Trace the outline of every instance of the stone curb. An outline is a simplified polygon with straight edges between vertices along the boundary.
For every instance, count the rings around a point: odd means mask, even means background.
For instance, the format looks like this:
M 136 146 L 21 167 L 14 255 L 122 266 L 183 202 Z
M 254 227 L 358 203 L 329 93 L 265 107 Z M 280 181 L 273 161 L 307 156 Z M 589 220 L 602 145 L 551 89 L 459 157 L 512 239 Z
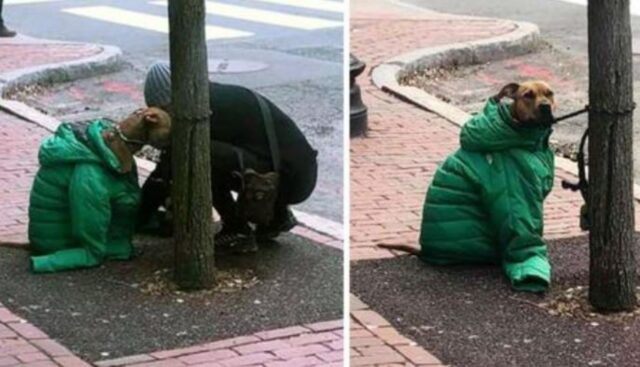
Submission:
M 509 57 L 525 54 L 537 49 L 540 44 L 539 28 L 532 23 L 522 22 L 514 22 L 516 29 L 508 33 L 484 39 L 438 46 L 415 50 L 392 58 L 385 63 L 402 66 L 395 78 L 400 78 L 408 74 L 435 67 L 460 66 L 484 63 Z
M 460 127 L 471 118 L 470 114 L 451 104 L 447 103 L 417 87 L 400 85 L 398 80 L 409 73 L 435 67 L 447 66 L 456 63 L 461 66 L 493 61 L 523 54 L 525 50 L 533 51 L 539 42 L 539 32 L 537 26 L 524 22 L 515 22 L 518 26 L 514 31 L 507 34 L 478 41 L 439 46 L 417 50 L 395 57 L 373 68 L 371 72 L 371 79 L 378 88 L 420 108 L 439 115 L 447 120 Z M 555 166 L 577 177 L 578 171 L 576 163 L 564 157 L 556 155 Z M 640 185 L 634 182 L 634 198 L 640 202 Z
M 118 47 L 106 45 L 97 45 L 103 50 L 95 55 L 76 60 L 68 61 L 57 63 L 34 66 L 21 69 L 0 74 L 0 96 L 5 95 L 13 90 L 33 84 L 66 82 L 97 75 L 116 71 L 122 66 L 122 52 Z

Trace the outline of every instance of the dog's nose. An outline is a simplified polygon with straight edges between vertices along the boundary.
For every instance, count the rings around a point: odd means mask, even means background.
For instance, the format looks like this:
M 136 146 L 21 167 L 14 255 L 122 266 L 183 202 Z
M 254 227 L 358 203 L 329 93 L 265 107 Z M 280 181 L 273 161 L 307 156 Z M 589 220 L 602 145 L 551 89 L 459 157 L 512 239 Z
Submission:
M 544 114 L 551 114 L 551 105 L 548 103 L 543 103 L 539 105 L 540 112 L 541 112 Z

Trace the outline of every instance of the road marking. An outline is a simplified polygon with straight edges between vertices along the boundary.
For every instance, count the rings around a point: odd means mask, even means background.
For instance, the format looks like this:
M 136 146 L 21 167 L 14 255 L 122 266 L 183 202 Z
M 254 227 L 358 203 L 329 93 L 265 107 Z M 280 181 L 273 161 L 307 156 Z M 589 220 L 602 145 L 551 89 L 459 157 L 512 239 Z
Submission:
M 640 16 L 640 0 L 631 0 L 630 3 L 630 11 L 631 15 L 636 16 Z M 559 0 L 561 1 L 569 3 L 581 5 L 586 6 L 587 4 L 587 0 Z
M 312 30 L 342 26 L 342 22 L 319 18 L 289 14 L 280 12 L 219 3 L 211 1 L 206 1 L 206 12 L 210 14 L 223 17 L 232 18 L 254 22 L 274 25 L 284 27 L 307 30 Z M 167 2 L 163 0 L 151 1 L 150 3 L 155 5 L 166 6 Z
M 157 16 L 139 12 L 130 11 L 108 6 L 96 6 L 92 7 L 83 7 L 62 9 L 63 12 L 100 20 L 124 25 L 163 33 L 169 33 L 169 21 L 167 17 Z M 253 33 L 229 28 L 206 25 L 205 30 L 207 40 L 216 39 L 226 39 L 252 36 Z
M 5 0 L 3 4 L 6 6 L 7 5 L 20 5 L 27 4 L 44 3 L 48 2 L 61 1 L 59 0 Z
M 274 4 L 281 5 L 317 10 L 340 13 L 344 13 L 344 2 L 321 0 L 257 0 L 257 1 Z

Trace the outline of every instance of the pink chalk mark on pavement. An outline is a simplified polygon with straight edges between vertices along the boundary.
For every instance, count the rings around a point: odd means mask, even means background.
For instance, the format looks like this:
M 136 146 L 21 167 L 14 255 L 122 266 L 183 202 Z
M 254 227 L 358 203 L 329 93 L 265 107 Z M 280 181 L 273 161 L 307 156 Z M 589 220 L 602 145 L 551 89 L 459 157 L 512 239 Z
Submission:
M 515 67 L 520 77 L 524 78 L 542 80 L 546 81 L 550 83 L 560 83 L 561 79 L 551 69 L 544 67 L 531 64 L 524 63 L 517 61 L 513 60 L 506 63 L 508 67 L 509 66 Z
M 102 83 L 102 87 L 106 92 L 118 94 L 125 94 L 130 98 L 134 100 L 143 100 L 142 95 L 141 86 L 135 85 L 130 83 L 114 81 L 105 81 Z

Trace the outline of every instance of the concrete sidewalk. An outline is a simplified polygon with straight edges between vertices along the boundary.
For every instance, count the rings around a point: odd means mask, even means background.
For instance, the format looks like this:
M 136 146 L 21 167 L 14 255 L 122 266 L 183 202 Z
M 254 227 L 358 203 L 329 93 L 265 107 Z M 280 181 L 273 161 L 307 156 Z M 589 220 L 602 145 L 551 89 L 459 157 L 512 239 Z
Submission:
M 358 81 L 362 89 L 362 97 L 369 110 L 369 132 L 367 137 L 351 139 L 351 224 L 350 253 L 352 262 L 370 259 L 388 258 L 401 255 L 374 247 L 379 242 L 406 244 L 417 246 L 422 208 L 427 188 L 438 165 L 458 147 L 459 126 L 439 115 L 425 110 L 378 89 L 371 79 L 371 71 L 385 62 L 416 50 L 444 50 L 450 45 L 473 47 L 471 42 L 495 39 L 516 31 L 517 25 L 510 21 L 448 15 L 425 11 L 393 1 L 370 1 L 353 0 L 352 4 L 351 23 L 351 52 L 368 65 L 367 69 Z M 351 318 L 351 365 L 373 366 L 394 363 L 400 365 L 441 364 L 436 357 L 428 358 L 429 353 L 397 333 L 390 324 L 374 311 L 352 297 Z M 583 202 L 580 194 L 563 190 L 559 184 L 562 179 L 575 180 L 575 175 L 557 167 L 555 187 L 545 204 L 545 238 L 550 239 L 576 236 L 584 233 L 579 229 L 579 211 Z M 379 335 L 380 327 L 385 328 L 386 337 Z M 420 355 L 421 360 L 414 360 L 411 353 Z M 405 353 L 408 347 L 412 348 L 410 353 Z

